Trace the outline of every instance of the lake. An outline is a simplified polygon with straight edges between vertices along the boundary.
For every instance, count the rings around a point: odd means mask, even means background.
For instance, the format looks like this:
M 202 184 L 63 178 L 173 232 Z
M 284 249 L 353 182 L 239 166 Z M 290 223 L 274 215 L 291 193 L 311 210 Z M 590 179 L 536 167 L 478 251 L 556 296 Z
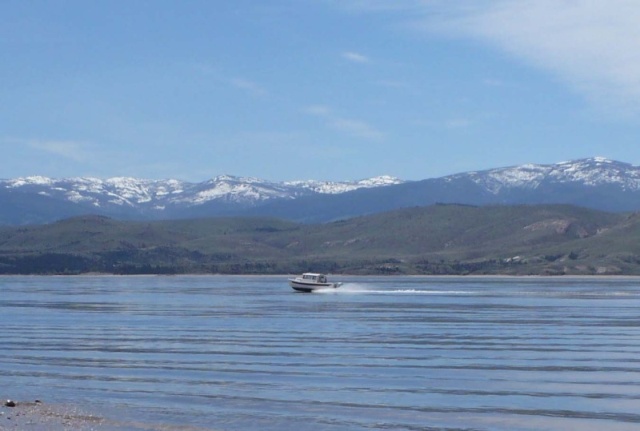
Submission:
M 510 430 L 640 430 L 640 278 L 595 278 L 332 277 L 345 283 L 341 288 L 313 294 L 296 293 L 287 285 L 286 276 L 86 276 L 58 277 L 0 276 L 0 389 L 15 399 L 73 403 L 107 418 L 99 429 L 138 430 L 310 430 Z

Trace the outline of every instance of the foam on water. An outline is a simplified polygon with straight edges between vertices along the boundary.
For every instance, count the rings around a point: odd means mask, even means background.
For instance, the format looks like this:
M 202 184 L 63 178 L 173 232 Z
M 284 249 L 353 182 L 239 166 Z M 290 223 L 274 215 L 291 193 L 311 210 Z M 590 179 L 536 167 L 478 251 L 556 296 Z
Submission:
M 331 288 L 318 290 L 313 293 L 324 293 L 322 294 L 331 293 L 337 294 L 344 293 L 371 293 L 372 286 L 362 283 L 344 283 L 338 288 Z
M 337 289 L 332 288 L 322 289 L 314 291 L 314 293 L 321 294 L 383 294 L 387 295 L 400 294 L 423 295 L 477 295 L 479 292 L 464 290 L 437 290 L 406 288 L 396 288 L 392 287 L 381 289 L 379 285 L 368 284 L 364 283 L 345 283 Z

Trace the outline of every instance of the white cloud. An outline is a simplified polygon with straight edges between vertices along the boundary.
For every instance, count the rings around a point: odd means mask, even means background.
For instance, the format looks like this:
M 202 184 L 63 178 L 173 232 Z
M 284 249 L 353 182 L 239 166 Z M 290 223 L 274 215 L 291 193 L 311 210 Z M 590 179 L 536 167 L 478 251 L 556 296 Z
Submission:
M 353 137 L 373 141 L 378 141 L 384 139 L 384 134 L 373 126 L 364 121 L 348 118 L 335 114 L 329 107 L 322 105 L 313 105 L 306 108 L 305 112 L 311 115 L 325 119 L 328 126 L 335 130 L 337 130 Z
M 370 59 L 366 56 L 359 53 L 353 52 L 343 52 L 342 55 L 343 58 L 351 62 L 358 63 L 369 63 Z

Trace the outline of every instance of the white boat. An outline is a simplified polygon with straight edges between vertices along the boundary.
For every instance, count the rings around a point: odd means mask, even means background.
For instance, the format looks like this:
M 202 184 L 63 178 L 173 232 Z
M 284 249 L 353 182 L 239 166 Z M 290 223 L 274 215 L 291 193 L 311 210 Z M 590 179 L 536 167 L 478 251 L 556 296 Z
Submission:
M 304 273 L 300 276 L 289 279 L 290 286 L 296 291 L 309 293 L 320 289 L 337 288 L 343 284 L 340 282 L 328 282 L 326 275 L 318 273 Z

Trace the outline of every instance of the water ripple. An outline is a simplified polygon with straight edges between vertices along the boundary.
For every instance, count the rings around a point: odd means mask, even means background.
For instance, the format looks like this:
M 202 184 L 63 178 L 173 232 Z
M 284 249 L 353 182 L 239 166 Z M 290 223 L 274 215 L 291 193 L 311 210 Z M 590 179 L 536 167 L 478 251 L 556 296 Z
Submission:
M 570 430 L 633 430 L 640 424 L 640 346 L 638 339 L 640 292 L 638 279 L 556 279 L 367 277 L 345 280 L 344 288 L 318 295 L 295 294 L 286 286 L 285 277 L 0 277 L 0 310 L 4 329 L 0 344 L 0 386 L 18 391 L 7 396 L 29 399 L 48 397 L 82 403 L 97 410 L 119 409 L 107 423 L 129 429 L 322 430 Z

